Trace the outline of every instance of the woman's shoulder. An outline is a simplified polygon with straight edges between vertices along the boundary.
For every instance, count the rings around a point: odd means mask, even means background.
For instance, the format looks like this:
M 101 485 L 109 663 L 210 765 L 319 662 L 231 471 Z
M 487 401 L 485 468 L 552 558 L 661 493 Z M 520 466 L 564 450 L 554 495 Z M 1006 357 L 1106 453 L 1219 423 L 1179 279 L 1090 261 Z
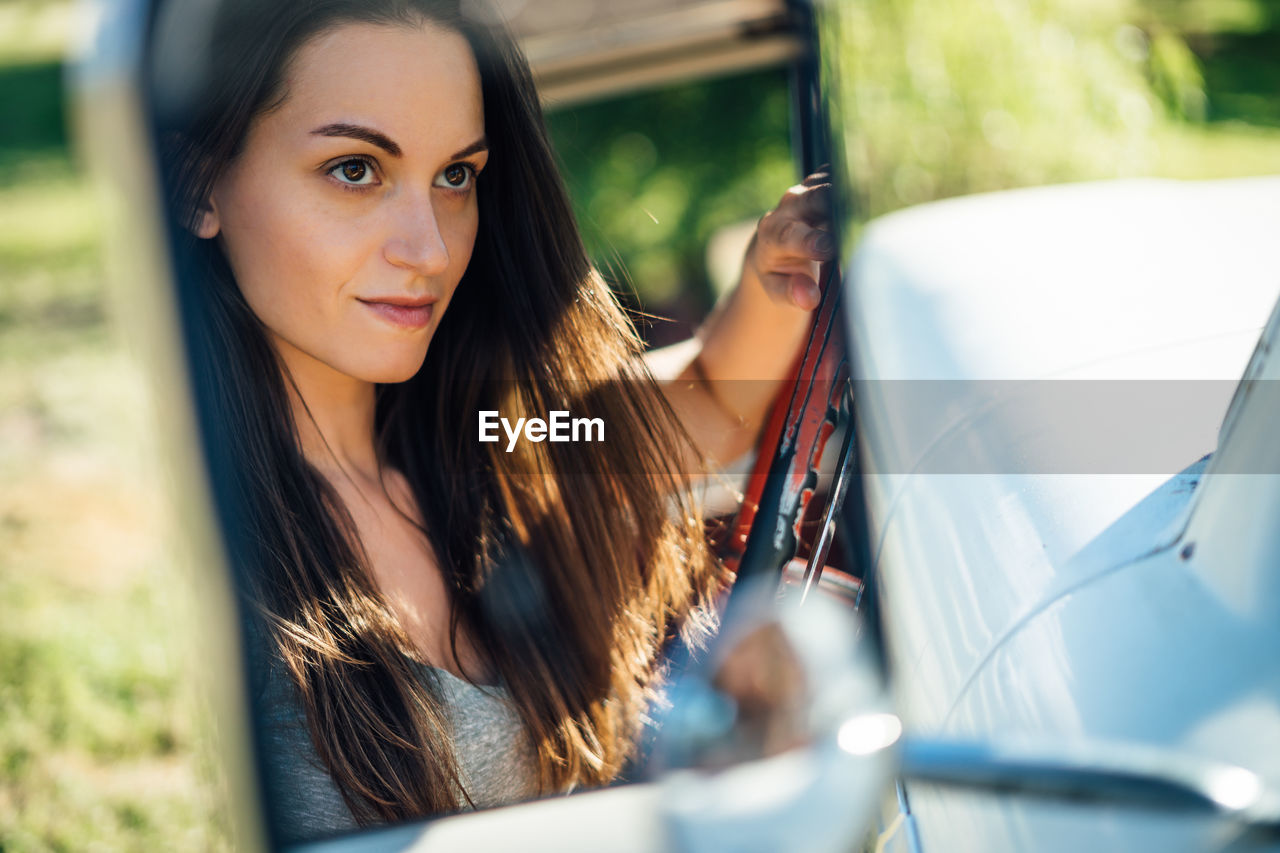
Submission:
M 297 696 L 296 689 L 281 666 L 266 663 L 257 686 L 254 707 L 265 795 L 269 801 L 273 824 L 273 835 L 285 844 L 307 841 L 356 830 L 358 825 L 339 789 L 314 748 L 303 707 Z
M 290 684 L 280 652 L 270 640 L 266 627 L 260 620 L 246 617 L 242 628 L 243 658 L 246 669 L 250 698 L 256 714 L 265 705 L 283 700 L 289 694 L 285 687 Z

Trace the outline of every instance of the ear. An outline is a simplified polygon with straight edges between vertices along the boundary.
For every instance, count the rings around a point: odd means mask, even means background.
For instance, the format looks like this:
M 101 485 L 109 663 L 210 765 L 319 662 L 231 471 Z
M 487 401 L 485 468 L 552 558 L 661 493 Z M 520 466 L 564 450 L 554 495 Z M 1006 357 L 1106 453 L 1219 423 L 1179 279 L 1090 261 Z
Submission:
M 194 210 L 188 229 L 197 237 L 203 239 L 213 239 L 220 231 L 220 219 L 215 202 L 210 198 Z

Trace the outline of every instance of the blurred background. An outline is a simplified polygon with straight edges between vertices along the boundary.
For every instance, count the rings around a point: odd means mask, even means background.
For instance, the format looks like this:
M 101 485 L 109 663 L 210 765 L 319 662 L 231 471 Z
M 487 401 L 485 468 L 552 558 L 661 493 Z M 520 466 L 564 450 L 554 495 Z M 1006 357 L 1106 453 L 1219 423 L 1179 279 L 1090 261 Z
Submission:
M 180 629 L 191 605 L 160 536 L 164 505 L 143 374 L 109 313 L 102 257 L 103 224 L 95 194 L 72 152 L 62 68 L 81 23 L 71 2 L 4 2 L 0 2 L 0 851 L 216 849 L 225 845 L 207 736 L 210 727 L 197 702 L 195 639 Z
M 855 224 L 894 209 L 939 198 L 1005 188 L 1081 180 L 1149 176 L 1191 179 L 1280 173 L 1280 1 L 1260 0 L 838 0 L 828 5 L 824 38 L 841 49 L 823 54 L 824 71 L 843 132 L 841 150 L 854 192 L 851 211 Z
M 63 70 L 83 23 L 77 6 L 62 0 L 0 0 L 0 851 L 227 848 L 226 802 L 210 743 L 215 726 L 197 692 L 201 638 L 190 633 L 196 606 L 159 533 L 165 519 L 164 474 L 154 450 L 150 397 L 128 335 L 128 298 L 109 301 L 101 257 L 104 226 L 94 192 L 74 155 Z M 855 222 L 896 208 L 953 195 L 1039 183 L 1141 175 L 1193 178 L 1280 173 L 1280 0 L 851 0 L 832 4 L 823 19 L 827 84 L 838 91 L 838 149 L 851 178 Z M 786 72 L 765 70 L 596 100 L 552 105 L 549 120 L 588 246 L 624 300 L 647 313 L 641 328 L 656 343 L 681 338 L 732 281 L 735 256 L 751 226 L 796 178 L 790 150 Z

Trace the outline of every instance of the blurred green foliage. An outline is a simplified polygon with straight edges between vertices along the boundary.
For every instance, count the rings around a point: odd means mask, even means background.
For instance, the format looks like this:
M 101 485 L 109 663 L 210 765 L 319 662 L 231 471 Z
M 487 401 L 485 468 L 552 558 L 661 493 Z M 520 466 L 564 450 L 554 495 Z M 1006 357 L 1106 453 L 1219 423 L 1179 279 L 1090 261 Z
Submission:
M 66 134 L 62 108 L 62 67 L 59 61 L 39 60 L 26 63 L 8 63 L 0 66 L 0 103 L 5 109 L 5 121 L 0 123 L 0 147 L 11 149 L 19 146 L 36 150 L 66 144 Z M 6 171 L 3 179 L 7 184 L 13 177 Z
M 716 228 L 759 217 L 777 203 L 784 191 L 798 179 L 790 150 L 789 85 L 785 70 L 770 70 L 667 89 L 551 112 L 547 121 L 564 171 L 587 248 L 599 268 L 625 298 L 634 295 L 646 311 L 696 318 L 710 307 L 715 298 L 706 271 L 706 243 Z
M 1219 177 L 1280 171 L 1280 79 L 1280 0 L 859 0 L 826 3 L 823 34 L 827 89 L 838 93 L 836 117 L 846 167 L 859 196 L 852 204 L 860 221 L 903 206 L 955 195 L 1027 185 L 1124 176 Z M 548 117 L 590 253 L 619 291 L 652 312 L 691 320 L 701 315 L 714 298 L 705 270 L 705 243 L 717 228 L 764 214 L 797 176 L 790 152 L 790 94 L 784 72 L 763 72 L 560 110 Z
M 851 175 L 856 197 L 849 200 L 859 221 L 914 203 L 968 193 L 1063 181 L 1143 175 L 1210 177 L 1280 171 L 1280 136 L 1264 126 L 1277 124 L 1276 94 L 1280 91 L 1280 5 L 1272 0 L 1126 0 L 861 0 L 828 4 L 823 23 L 825 81 L 834 98 L 845 171 Z M 1242 127 L 1222 121 L 1229 118 L 1253 125 Z

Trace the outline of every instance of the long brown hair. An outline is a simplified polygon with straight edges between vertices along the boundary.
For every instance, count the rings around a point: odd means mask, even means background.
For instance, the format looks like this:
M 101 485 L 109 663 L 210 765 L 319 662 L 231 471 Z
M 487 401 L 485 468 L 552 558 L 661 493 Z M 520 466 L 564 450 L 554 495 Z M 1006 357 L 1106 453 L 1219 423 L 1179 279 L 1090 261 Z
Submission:
M 350 518 L 333 490 L 301 455 L 280 363 L 215 242 L 196 240 L 187 229 L 227 163 L 235 158 L 254 118 L 287 96 L 282 83 L 288 60 L 307 39 L 344 22 L 442 25 L 467 37 L 480 70 L 490 162 L 478 183 L 480 226 L 472 258 L 419 372 L 406 383 L 378 386 L 376 425 L 380 461 L 405 474 L 451 595 L 454 649 L 460 624 L 504 682 L 537 753 L 541 790 L 548 792 L 609 782 L 628 758 L 654 679 L 660 645 L 677 624 L 690 631 L 708 627 L 707 604 L 718 572 L 705 544 L 701 514 L 683 490 L 682 464 L 690 441 L 645 368 L 635 330 L 585 255 L 553 157 L 528 67 L 509 34 L 462 14 L 455 0 L 230 0 L 218 12 L 205 71 L 182 98 L 165 95 L 158 118 L 184 314 L 210 470 L 234 565 L 264 643 L 295 684 L 314 745 L 358 821 L 368 823 L 454 810 L 461 784 L 444 724 L 438 687 L 414 665 L 412 647 L 374 583 Z M 609 433 L 603 443 L 523 444 L 518 454 L 475 440 L 477 412 L 486 409 L 527 416 L 565 408 L 604 419 Z

